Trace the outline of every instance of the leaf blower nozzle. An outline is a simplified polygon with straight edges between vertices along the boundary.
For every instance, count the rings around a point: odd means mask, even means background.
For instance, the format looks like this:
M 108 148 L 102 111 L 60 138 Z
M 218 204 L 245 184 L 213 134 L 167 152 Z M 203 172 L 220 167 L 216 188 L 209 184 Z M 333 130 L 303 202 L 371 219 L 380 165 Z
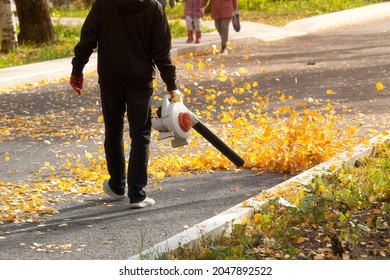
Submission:
M 244 160 L 216 135 L 202 123 L 196 115 L 192 112 L 182 103 L 172 103 L 169 101 L 170 95 L 164 95 L 162 102 L 162 106 L 157 109 L 157 117 L 151 119 L 153 128 L 159 131 L 158 140 L 169 138 L 173 138 L 171 144 L 173 148 L 189 144 L 187 140 L 190 135 L 190 129 L 193 128 L 238 167 L 243 166 Z

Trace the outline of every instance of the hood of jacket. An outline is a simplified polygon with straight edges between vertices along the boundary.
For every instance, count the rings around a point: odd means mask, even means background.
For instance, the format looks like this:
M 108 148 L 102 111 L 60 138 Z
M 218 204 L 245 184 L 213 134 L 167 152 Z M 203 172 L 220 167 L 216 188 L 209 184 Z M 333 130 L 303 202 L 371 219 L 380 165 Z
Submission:
M 152 4 L 154 0 L 112 0 L 115 5 L 116 6 L 120 9 L 127 12 L 133 13 L 142 10 Z

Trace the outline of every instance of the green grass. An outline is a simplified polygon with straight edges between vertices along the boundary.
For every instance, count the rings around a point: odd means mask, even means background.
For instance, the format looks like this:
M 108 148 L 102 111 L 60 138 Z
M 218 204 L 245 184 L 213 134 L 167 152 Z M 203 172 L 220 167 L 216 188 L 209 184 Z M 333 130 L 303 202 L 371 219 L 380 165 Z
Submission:
M 178 38 L 185 37 L 187 36 L 187 32 L 186 27 L 180 20 L 173 20 L 169 22 L 169 24 L 172 38 Z M 206 27 L 207 26 L 202 26 L 201 28 L 203 33 L 206 33 L 215 31 L 215 29 Z
M 190 248 L 181 247 L 176 254 L 165 254 L 162 259 L 236 259 L 250 260 L 257 259 L 389 259 L 390 237 L 389 231 L 390 215 L 390 144 L 380 144 L 376 156 L 365 159 L 352 166 L 345 165 L 339 170 L 327 173 L 314 179 L 309 185 L 302 186 L 298 201 L 290 200 L 294 206 L 285 206 L 280 203 L 280 198 L 276 197 L 256 212 L 242 224 L 234 225 L 231 233 L 222 235 L 214 239 L 203 239 L 198 246 Z
M 84 18 L 88 15 L 89 9 L 90 8 L 81 8 L 77 6 L 71 5 L 66 8 L 53 8 L 51 12 L 51 16 L 54 17 L 69 17 Z
M 333 12 L 346 9 L 362 6 L 369 4 L 383 2 L 379 0 L 374 1 L 360 0 L 313 0 L 309 1 L 305 0 L 239 0 L 239 8 L 244 10 L 253 11 L 278 12 L 288 12 L 305 11 L 318 14 L 325 13 Z
M 243 20 L 253 21 L 263 23 L 275 25 L 284 25 L 290 21 L 305 17 L 355 8 L 367 5 L 385 2 L 384 0 L 299 0 L 239 0 L 239 9 Z M 65 9 L 53 9 L 52 14 L 53 16 L 62 17 L 85 17 L 88 13 L 88 9 L 72 6 Z M 177 3 L 173 9 L 169 7 L 166 8 L 167 17 L 171 20 L 175 20 L 184 19 L 184 4 L 183 1 Z M 211 20 L 210 15 L 205 15 L 204 20 Z
M 365 6 L 366 5 L 386 2 L 382 0 L 303 0 L 239 0 L 239 8 L 241 20 L 246 21 L 250 21 L 279 26 L 282 26 L 293 20 L 299 19 L 312 16 Z M 181 1 L 174 9 L 168 9 L 166 10 L 168 18 L 173 19 L 183 18 L 184 10 L 184 5 Z M 210 15 L 205 15 L 204 20 L 211 20 Z
M 79 26 L 69 26 L 55 25 L 55 30 L 58 36 L 58 38 L 56 42 L 48 44 L 36 45 L 21 45 L 18 50 L 6 54 L 4 53 L 0 53 L 0 68 L 4 68 L 8 67 L 21 65 L 55 59 L 60 58 L 69 57 L 73 55 L 73 49 L 79 40 L 79 36 L 81 27 Z

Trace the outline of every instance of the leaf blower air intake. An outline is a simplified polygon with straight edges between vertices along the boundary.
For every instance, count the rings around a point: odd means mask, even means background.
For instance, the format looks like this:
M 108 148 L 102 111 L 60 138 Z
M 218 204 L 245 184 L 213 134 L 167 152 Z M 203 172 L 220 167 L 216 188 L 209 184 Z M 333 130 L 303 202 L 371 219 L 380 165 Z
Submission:
M 157 117 L 151 119 L 153 128 L 159 131 L 158 141 L 159 140 L 173 137 L 171 144 L 173 148 L 189 144 L 187 140 L 190 135 L 190 129 L 193 128 L 238 167 L 243 166 L 245 160 L 235 152 L 216 135 L 203 124 L 196 115 L 192 112 L 181 102 L 176 103 L 172 103 L 169 101 L 170 95 L 164 95 L 162 102 L 162 106 L 157 109 Z

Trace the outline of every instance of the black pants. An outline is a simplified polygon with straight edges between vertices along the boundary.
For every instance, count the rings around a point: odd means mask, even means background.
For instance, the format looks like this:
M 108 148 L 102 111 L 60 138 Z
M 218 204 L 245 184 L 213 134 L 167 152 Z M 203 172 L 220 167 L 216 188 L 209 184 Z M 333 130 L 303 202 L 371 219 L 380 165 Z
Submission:
M 118 194 L 124 194 L 127 178 L 128 191 L 128 195 L 132 203 L 141 202 L 146 196 L 143 189 L 147 184 L 147 170 L 149 155 L 149 149 L 151 130 L 151 113 L 150 102 L 153 89 L 147 89 L 115 88 L 101 85 L 101 99 L 105 128 L 105 139 L 104 143 L 108 172 L 110 176 L 109 184 L 112 190 Z M 124 129 L 124 117 L 126 112 L 129 125 L 131 142 L 131 147 L 126 178 L 123 135 Z

